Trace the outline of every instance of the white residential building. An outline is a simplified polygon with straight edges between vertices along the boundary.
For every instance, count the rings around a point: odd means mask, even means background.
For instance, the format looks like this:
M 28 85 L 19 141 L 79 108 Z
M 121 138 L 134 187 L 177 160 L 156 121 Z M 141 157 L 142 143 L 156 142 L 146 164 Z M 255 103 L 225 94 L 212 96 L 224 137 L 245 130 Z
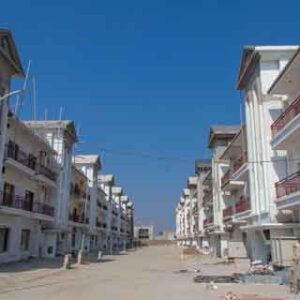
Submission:
M 210 227 L 209 237 L 211 249 L 215 255 L 222 257 L 226 254 L 227 244 L 227 240 L 225 234 L 224 228 L 223 217 L 222 212 L 225 206 L 225 202 L 224 195 L 222 190 L 222 186 L 221 179 L 226 171 L 227 167 L 227 163 L 221 160 L 220 157 L 228 145 L 232 140 L 239 130 L 239 126 L 226 126 L 212 126 L 210 130 L 209 139 L 208 145 L 212 152 L 212 166 L 211 181 L 212 179 L 211 188 L 212 201 L 213 217 L 213 226 L 209 225 Z
M 89 209 L 88 213 L 89 225 L 89 230 L 88 235 L 86 238 L 85 250 L 89 251 L 93 251 L 98 249 L 98 235 L 99 233 L 97 229 L 96 223 L 98 215 L 97 205 L 98 195 L 98 173 L 101 168 L 100 157 L 97 155 L 76 155 L 73 160 L 75 166 L 82 171 L 82 173 L 86 176 L 88 180 L 89 192 Z
M 250 252 L 249 245 L 249 241 L 245 233 L 241 230 L 241 226 L 247 224 L 247 219 L 251 213 L 249 183 L 249 170 L 247 156 L 246 128 L 243 126 L 230 143 L 220 157 L 221 160 L 227 163 L 227 168 L 221 180 L 221 186 L 224 197 L 224 206 L 222 214 L 223 218 L 224 228 L 226 235 L 228 251 L 227 256 L 235 258 L 244 258 L 248 256 Z
M 72 176 L 72 164 L 73 146 L 77 139 L 74 123 L 68 120 L 44 120 L 42 121 L 25 121 L 25 124 L 33 130 L 38 135 L 45 139 L 56 152 L 56 160 L 59 167 L 56 192 L 55 205 L 55 224 L 53 228 L 49 230 L 49 234 L 52 233 L 53 237 L 52 247 L 54 247 L 56 255 L 62 255 L 68 253 L 70 250 L 70 235 L 69 220 L 71 200 L 70 202 L 71 195 L 70 195 Z
M 204 242 L 205 238 L 204 222 L 205 216 L 205 209 L 206 209 L 203 202 L 203 198 L 206 190 L 208 189 L 207 185 L 204 184 L 204 180 L 208 174 L 211 170 L 211 160 L 209 159 L 200 159 L 202 160 L 197 160 L 195 163 L 195 173 L 197 176 L 197 193 L 198 221 L 198 226 L 196 240 L 197 248 L 203 248 L 208 246 L 208 244 Z
M 283 98 L 267 94 L 275 80 L 281 80 L 278 76 L 288 63 L 298 49 L 298 46 L 246 46 L 243 51 L 237 85 L 237 89 L 242 91 L 245 105 L 245 123 L 247 131 L 247 150 L 249 173 L 249 180 L 250 202 L 251 212 L 246 225 L 241 227 L 247 234 L 247 238 L 251 243 L 251 258 L 261 260 L 265 263 L 271 259 L 271 253 L 270 240 L 279 236 L 289 236 L 293 235 L 294 229 L 298 227 L 289 216 L 278 212 L 278 208 L 276 204 L 276 196 L 275 183 L 278 182 L 286 176 L 286 153 L 280 149 L 285 149 L 283 142 L 279 147 L 281 137 L 280 137 L 278 128 L 276 125 L 271 129 L 272 124 L 278 116 L 283 106 Z M 281 136 L 286 133 L 286 128 L 280 132 Z M 278 121 L 277 125 L 282 122 Z

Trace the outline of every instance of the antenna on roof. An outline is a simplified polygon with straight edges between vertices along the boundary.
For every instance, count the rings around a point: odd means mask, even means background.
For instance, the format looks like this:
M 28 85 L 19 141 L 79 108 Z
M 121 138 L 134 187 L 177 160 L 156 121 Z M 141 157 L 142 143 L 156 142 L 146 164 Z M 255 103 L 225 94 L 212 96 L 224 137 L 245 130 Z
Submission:
M 35 78 L 33 75 L 32 82 L 33 91 L 32 106 L 32 118 L 35 122 L 36 118 L 36 83 Z
M 49 119 L 48 118 L 48 109 L 49 108 L 45 107 L 44 116 L 45 120 Z
M 17 116 L 19 112 L 19 108 L 23 105 L 23 99 L 27 85 L 27 82 L 31 65 L 31 60 L 29 60 L 28 63 L 26 71 L 25 79 L 24 80 L 22 90 L 21 88 L 22 93 L 18 94 L 17 97 L 15 109 L 15 115 Z
M 60 111 L 59 120 L 61 121 L 62 120 L 64 116 L 63 117 L 64 112 L 64 108 L 62 107 L 60 107 Z

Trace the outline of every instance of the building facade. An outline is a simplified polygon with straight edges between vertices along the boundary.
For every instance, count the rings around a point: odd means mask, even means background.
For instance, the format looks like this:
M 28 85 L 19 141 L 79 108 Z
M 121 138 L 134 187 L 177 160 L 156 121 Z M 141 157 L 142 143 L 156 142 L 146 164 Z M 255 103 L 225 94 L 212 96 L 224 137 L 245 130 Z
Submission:
M 114 251 L 125 250 L 133 239 L 134 205 L 124 193 L 122 188 L 115 188 L 110 179 L 104 176 L 105 180 L 99 180 L 99 173 L 101 169 L 100 159 L 98 155 L 74 155 L 74 144 L 79 142 L 73 121 L 67 120 L 20 120 L 10 105 L 10 95 L 17 94 L 25 91 L 11 91 L 11 81 L 16 77 L 24 77 L 24 72 L 11 33 L 7 30 L 0 30 L 0 192 L 0 263 L 4 263 L 32 257 L 52 257 L 71 253 L 76 254 L 81 250 L 85 252 L 103 251 L 109 253 L 110 246 L 114 244 Z

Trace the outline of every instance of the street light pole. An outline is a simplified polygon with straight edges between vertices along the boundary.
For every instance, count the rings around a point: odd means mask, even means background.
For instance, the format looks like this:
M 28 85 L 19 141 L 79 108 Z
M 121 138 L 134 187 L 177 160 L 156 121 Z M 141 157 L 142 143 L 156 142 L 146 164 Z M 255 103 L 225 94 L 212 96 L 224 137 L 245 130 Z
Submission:
M 5 100 L 11 96 L 16 94 L 20 94 L 24 92 L 24 90 L 15 90 L 17 91 L 13 91 L 6 94 L 0 97 L 0 102 L 4 101 Z

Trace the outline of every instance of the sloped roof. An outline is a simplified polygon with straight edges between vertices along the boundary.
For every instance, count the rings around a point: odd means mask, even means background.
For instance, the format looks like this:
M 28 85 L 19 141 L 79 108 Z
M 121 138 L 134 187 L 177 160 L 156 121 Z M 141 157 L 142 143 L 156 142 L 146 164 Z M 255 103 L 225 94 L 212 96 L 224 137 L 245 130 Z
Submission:
M 198 174 L 200 170 L 207 170 L 211 168 L 211 159 L 199 159 L 195 161 L 195 173 Z
M 217 136 L 221 138 L 225 138 L 228 137 L 228 138 L 232 137 L 238 133 L 241 127 L 242 126 L 232 125 L 212 125 L 210 129 L 208 143 L 209 148 L 216 137 Z
M 13 71 L 12 75 L 15 76 L 19 76 L 23 77 L 24 73 L 21 61 L 19 57 L 17 49 L 15 44 L 10 30 L 6 29 L 0 29 L 0 55 L 4 57 L 4 58 L 10 65 Z
M 113 185 L 115 181 L 114 178 L 115 177 L 111 174 L 106 174 L 108 175 L 98 175 L 98 181 L 101 183 L 109 183 Z
M 112 193 L 116 195 L 121 195 L 123 193 L 123 189 L 121 187 L 113 186 L 112 189 Z

